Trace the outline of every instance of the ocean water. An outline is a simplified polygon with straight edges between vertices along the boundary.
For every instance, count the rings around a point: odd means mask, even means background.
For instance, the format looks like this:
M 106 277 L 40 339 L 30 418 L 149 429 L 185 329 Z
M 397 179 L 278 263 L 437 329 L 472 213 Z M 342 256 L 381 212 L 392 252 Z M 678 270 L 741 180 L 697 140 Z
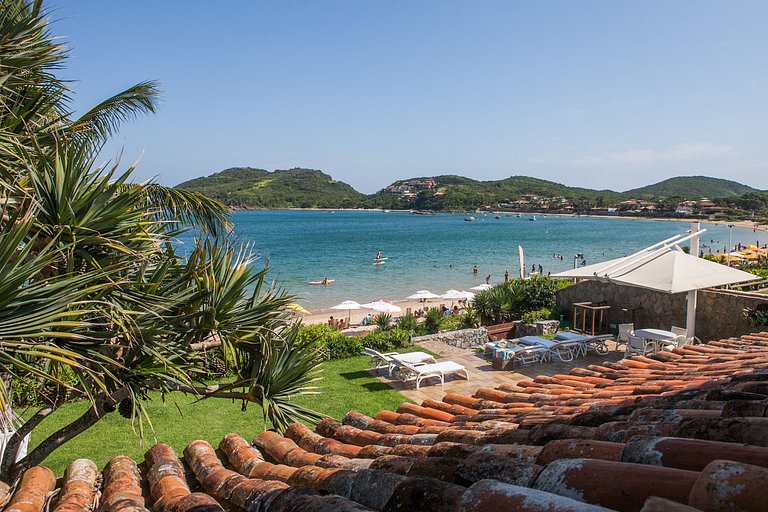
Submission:
M 300 303 L 310 310 L 328 307 L 348 299 L 363 302 L 379 299 L 402 299 L 418 290 L 426 289 L 438 294 L 452 288 L 463 290 L 482 283 L 489 274 L 492 284 L 503 281 L 505 270 L 513 277 L 519 276 L 518 244 L 524 248 L 527 271 L 535 264 L 542 266 L 544 275 L 573 267 L 575 253 L 582 253 L 588 264 L 626 255 L 688 229 L 687 223 L 653 220 L 547 216 L 536 215 L 536 221 L 530 221 L 528 216 L 502 215 L 496 220 L 493 215 L 473 214 L 477 222 L 464 222 L 466 215 L 442 214 L 431 216 L 415 215 L 405 212 L 356 211 L 243 211 L 234 213 L 235 230 L 241 241 L 252 241 L 261 257 L 260 264 L 269 259 L 270 277 L 290 293 L 296 294 Z M 728 227 L 706 224 L 702 243 L 722 252 L 728 241 Z M 750 229 L 733 229 L 733 243 L 754 243 L 762 237 L 768 241 L 768 233 L 755 233 Z M 373 265 L 373 259 L 380 248 L 387 259 L 384 265 Z M 326 277 L 336 281 L 331 285 L 307 285 Z M 473 275 L 472 266 L 478 265 L 479 272 Z M 563 255 L 563 261 L 552 256 Z

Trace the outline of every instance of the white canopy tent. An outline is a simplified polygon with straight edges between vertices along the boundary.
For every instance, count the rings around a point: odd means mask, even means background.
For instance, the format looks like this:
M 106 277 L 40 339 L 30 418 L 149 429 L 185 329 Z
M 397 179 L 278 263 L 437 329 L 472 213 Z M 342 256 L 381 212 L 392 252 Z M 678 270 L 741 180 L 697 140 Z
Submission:
M 670 294 L 687 292 L 687 324 L 688 336 L 693 336 L 695 329 L 696 290 L 755 280 L 757 276 L 724 265 L 703 259 L 692 254 L 698 254 L 698 237 L 707 230 L 698 230 L 698 223 L 694 223 L 691 233 L 677 235 L 629 256 L 553 274 L 552 278 L 573 278 L 590 279 L 659 291 Z M 691 239 L 691 254 L 684 252 L 678 244 Z

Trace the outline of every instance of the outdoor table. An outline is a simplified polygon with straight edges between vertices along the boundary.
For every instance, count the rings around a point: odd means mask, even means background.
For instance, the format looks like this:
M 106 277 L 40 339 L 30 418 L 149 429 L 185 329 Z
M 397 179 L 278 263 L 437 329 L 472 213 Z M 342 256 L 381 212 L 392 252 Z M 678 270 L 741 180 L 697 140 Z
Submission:
M 612 307 L 605 304 L 595 304 L 592 302 L 581 302 L 579 303 L 573 303 L 573 329 L 580 332 L 595 335 L 598 331 L 602 331 L 605 318 L 605 312 Z M 589 316 L 591 320 L 591 326 L 588 320 Z
M 660 329 L 654 329 L 651 328 L 647 329 L 636 329 L 633 334 L 646 340 L 651 341 L 654 345 L 654 352 L 657 352 L 666 345 L 677 338 L 677 335 L 673 332 Z

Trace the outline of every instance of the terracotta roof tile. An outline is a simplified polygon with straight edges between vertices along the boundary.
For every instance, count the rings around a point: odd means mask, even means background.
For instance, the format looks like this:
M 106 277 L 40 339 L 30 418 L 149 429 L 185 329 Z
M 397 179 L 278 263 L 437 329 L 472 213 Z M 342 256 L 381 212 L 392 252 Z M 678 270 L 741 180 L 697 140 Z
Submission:
M 279 511 L 438 510 L 604 510 L 601 506 L 620 510 L 687 511 L 693 506 L 707 510 L 762 510 L 767 502 L 768 427 L 768 332 L 633 359 L 573 369 L 570 373 L 541 376 L 496 388 L 481 388 L 471 397 L 448 392 L 441 401 L 427 399 L 419 405 L 403 404 L 395 411 L 383 411 L 372 418 L 351 410 L 341 422 L 326 417 L 313 431 L 301 424 L 291 425 L 284 434 L 261 432 L 251 445 L 237 434 L 229 434 L 219 443 L 220 453 L 205 441 L 189 443 L 183 455 L 191 474 L 170 447 L 158 444 L 145 453 L 148 496 L 143 496 L 141 475 L 136 463 L 124 457 L 113 458 L 104 470 L 104 489 L 98 507 L 104 512 L 143 512 L 147 502 L 157 512 Z M 50 505 L 52 512 L 87 512 L 96 495 L 97 473 L 92 463 L 78 461 L 62 480 L 63 488 Z M 55 480 L 45 467 L 27 470 L 6 511 L 41 512 Z

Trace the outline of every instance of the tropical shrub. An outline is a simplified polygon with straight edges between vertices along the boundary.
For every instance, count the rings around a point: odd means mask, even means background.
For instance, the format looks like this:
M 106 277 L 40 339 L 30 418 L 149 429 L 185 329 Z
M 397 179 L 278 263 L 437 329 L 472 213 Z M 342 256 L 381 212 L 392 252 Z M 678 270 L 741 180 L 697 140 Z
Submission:
M 119 408 L 138 423 L 140 436 L 148 416 L 143 404 L 151 391 L 177 391 L 205 398 L 223 398 L 257 406 L 275 429 L 284 430 L 291 421 L 317 421 L 321 415 L 296 404 L 295 396 L 313 392 L 322 353 L 315 343 L 300 339 L 285 308 L 292 298 L 266 284 L 267 267 L 258 267 L 255 252 L 228 235 L 231 225 L 226 207 L 197 193 L 132 181 L 133 167 L 121 172 L 117 163 L 105 168 L 94 164 L 100 149 L 125 120 L 156 110 L 159 89 L 155 82 L 143 82 L 111 97 L 74 119 L 69 84 L 53 75 L 66 60 L 67 50 L 52 33 L 41 1 L 2 0 L 0 13 L 0 241 L 0 410 L 5 424 L 14 423 L 16 432 L 7 442 L 0 464 L 0 480 L 13 484 L 23 471 L 42 462 L 50 453 Z M 89 402 L 89 408 L 16 460 L 20 442 L 46 418 L 58 415 L 60 405 L 69 398 Z M 49 399 L 21 420 L 13 414 L 14 383 L 18 379 L 21 387 L 32 386 Z M 230 375 L 216 385 L 209 385 L 206 353 L 219 352 Z M 189 254 L 177 254 L 172 242 L 183 230 L 194 230 L 194 243 Z
M 556 290 L 563 286 L 561 282 L 544 277 L 536 277 L 525 280 L 516 279 L 497 285 L 490 289 L 476 294 L 473 304 L 482 324 L 489 325 L 508 322 L 519 319 L 526 313 L 544 308 L 553 308 L 556 304 Z
M 373 321 L 376 326 L 376 331 L 386 331 L 392 328 L 392 316 L 387 313 L 380 313 L 374 317 Z
M 433 334 L 439 332 L 442 326 L 444 318 L 443 313 L 437 308 L 429 308 L 426 312 L 423 324 L 425 329 L 428 334 Z
M 459 317 L 460 321 L 459 325 L 461 329 L 471 329 L 479 327 L 480 320 L 478 315 L 476 311 L 472 306 L 468 306 L 465 310 Z
M 398 318 L 396 322 L 397 324 L 397 328 L 405 331 L 414 332 L 417 330 L 418 322 L 415 316 L 411 314 L 407 314 Z

